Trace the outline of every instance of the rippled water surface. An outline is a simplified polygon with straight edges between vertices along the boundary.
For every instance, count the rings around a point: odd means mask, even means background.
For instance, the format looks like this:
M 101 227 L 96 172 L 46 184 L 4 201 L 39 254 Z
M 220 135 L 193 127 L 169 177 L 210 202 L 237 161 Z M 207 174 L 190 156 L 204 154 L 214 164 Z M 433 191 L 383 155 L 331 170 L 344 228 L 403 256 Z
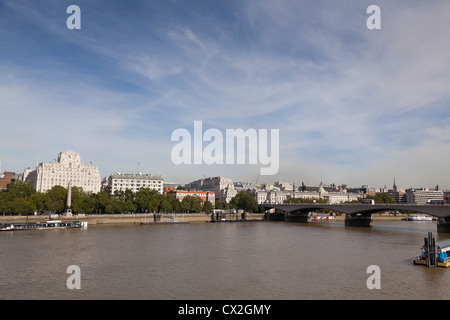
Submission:
M 373 228 L 344 227 L 343 221 L 304 224 L 279 222 L 210 223 L 198 223 L 171 225 L 91 225 L 86 229 L 7 232 L 0 232 L 0 299 L 446 299 L 450 298 L 450 269 L 415 266 L 411 262 L 418 253 L 428 231 L 436 232 L 436 222 L 376 221 Z M 69 276 L 66 268 L 71 265 L 79 265 L 81 273 L 81 289 L 68 290 L 66 283 Z M 371 265 L 379 265 L 381 273 L 381 289 L 368 290 L 366 284 L 369 275 L 366 268 Z M 437 234 L 437 241 L 450 239 L 450 234 Z

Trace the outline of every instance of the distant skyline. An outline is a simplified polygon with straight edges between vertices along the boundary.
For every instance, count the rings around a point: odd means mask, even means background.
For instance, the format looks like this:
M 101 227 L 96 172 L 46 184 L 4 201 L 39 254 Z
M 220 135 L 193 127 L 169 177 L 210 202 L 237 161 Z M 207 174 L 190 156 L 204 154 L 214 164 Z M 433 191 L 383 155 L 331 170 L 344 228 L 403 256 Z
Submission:
M 0 4 L 0 157 L 3 171 L 21 172 L 28 167 L 35 168 L 37 162 L 52 162 L 61 151 L 72 150 L 80 153 L 82 162 L 98 165 L 102 178 L 115 172 L 132 173 L 140 172 L 162 175 L 165 181 L 184 183 L 210 176 L 225 176 L 237 181 L 267 183 L 282 181 L 310 184 L 321 183 L 356 186 L 392 187 L 394 177 L 398 187 L 450 187 L 450 36 L 449 2 L 444 0 L 430 1 L 372 1 L 224 0 L 212 1 L 200 0 L 60 1 L 2 0 Z M 228 129 L 279 129 L 279 172 L 273 176 L 258 176 L 261 165 L 176 165 L 171 162 L 172 132 L 179 128 L 193 130 L 194 121 L 202 121 L 205 128 Z M 81 30 L 68 30 L 66 8 L 73 3 L 81 8 Z M 381 7 L 381 30 L 368 30 L 366 8 L 373 4 Z

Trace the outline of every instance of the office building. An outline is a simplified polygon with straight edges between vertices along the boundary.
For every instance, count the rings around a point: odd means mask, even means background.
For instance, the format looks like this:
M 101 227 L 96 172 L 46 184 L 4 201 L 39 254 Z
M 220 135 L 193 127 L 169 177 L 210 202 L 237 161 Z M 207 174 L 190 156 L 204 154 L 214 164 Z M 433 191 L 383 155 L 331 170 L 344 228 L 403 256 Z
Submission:
M 215 202 L 225 202 L 230 203 L 231 199 L 236 196 L 237 192 L 231 179 L 222 177 L 211 177 L 208 178 L 197 180 L 185 185 L 187 189 L 191 190 L 200 191 L 205 191 L 214 192 L 215 196 Z
M 125 191 L 127 188 L 133 192 L 137 192 L 142 188 L 147 188 L 158 191 L 161 195 L 163 192 L 163 177 L 158 175 L 144 174 L 132 174 L 114 173 L 109 176 L 107 184 L 107 189 L 110 194 L 114 194 L 115 191 Z
M 97 166 L 93 165 L 82 164 L 80 154 L 71 150 L 70 150 L 59 153 L 57 161 L 53 162 L 47 162 L 39 163 L 35 170 L 28 168 L 24 171 L 23 180 L 29 183 L 39 192 L 43 193 L 51 189 L 55 186 L 61 186 L 67 189 L 70 181 L 72 186 L 83 188 L 83 191 L 95 193 L 99 192 L 101 187 L 101 181 L 99 171 Z
M 406 190 L 406 202 L 409 203 L 414 203 L 419 205 L 423 205 L 428 204 L 434 202 L 443 202 L 444 200 L 444 194 L 442 190 L 441 190 L 426 188 L 412 189 L 412 188 Z

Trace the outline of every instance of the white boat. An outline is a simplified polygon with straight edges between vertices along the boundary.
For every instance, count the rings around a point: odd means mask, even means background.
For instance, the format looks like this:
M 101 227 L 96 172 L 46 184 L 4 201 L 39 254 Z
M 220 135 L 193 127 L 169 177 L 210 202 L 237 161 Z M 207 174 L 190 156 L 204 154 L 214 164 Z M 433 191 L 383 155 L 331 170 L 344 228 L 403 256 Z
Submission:
M 55 229 L 78 228 L 87 228 L 88 222 L 86 221 L 69 221 L 51 220 L 47 220 L 47 221 L 31 223 L 26 222 L 20 223 L 0 223 L 0 231 L 9 231 L 30 230 L 42 230 Z
M 411 221 L 431 221 L 434 219 L 431 217 L 423 216 L 415 215 L 414 216 L 410 216 L 404 220 Z

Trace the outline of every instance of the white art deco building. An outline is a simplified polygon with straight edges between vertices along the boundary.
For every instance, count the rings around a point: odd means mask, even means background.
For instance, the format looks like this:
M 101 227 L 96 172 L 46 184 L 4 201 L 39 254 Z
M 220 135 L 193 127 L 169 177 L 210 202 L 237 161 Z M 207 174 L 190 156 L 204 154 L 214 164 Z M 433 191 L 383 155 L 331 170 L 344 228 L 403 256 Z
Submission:
M 72 186 L 81 187 L 86 192 L 96 193 L 100 191 L 101 185 L 101 180 L 99 171 L 97 166 L 84 164 L 81 163 L 81 158 L 80 154 L 71 150 L 70 150 L 59 153 L 57 162 L 46 162 L 40 163 L 34 171 L 27 169 L 24 173 L 24 181 L 28 182 L 39 192 L 43 193 L 55 186 L 61 186 L 67 188 L 70 180 Z

